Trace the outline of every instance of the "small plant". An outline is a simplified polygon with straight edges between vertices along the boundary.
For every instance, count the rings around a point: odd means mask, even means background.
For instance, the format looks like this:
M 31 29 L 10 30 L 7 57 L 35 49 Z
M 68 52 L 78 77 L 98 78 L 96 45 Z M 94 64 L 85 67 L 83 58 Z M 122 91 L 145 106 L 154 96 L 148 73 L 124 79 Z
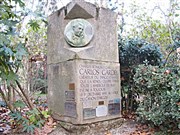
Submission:
M 44 125 L 46 120 L 50 117 L 49 111 L 45 110 L 39 110 L 36 108 L 32 109 L 34 110 L 29 110 L 24 103 L 20 100 L 19 100 L 14 103 L 14 107 L 17 109 L 15 111 L 10 113 L 10 115 L 14 121 L 14 125 L 16 129 L 20 128 L 22 132 L 33 133 L 36 128 L 40 128 Z

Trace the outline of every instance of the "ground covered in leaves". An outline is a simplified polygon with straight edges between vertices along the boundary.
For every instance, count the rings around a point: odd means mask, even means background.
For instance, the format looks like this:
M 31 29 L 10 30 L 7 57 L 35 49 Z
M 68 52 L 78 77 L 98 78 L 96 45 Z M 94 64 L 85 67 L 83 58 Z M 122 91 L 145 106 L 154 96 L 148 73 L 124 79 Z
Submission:
M 62 122 L 58 122 L 53 119 L 52 117 L 48 117 L 43 127 L 41 128 L 35 128 L 33 135 L 173 135 L 171 134 L 161 133 L 163 132 L 158 133 L 155 129 L 148 126 L 144 124 L 141 124 L 135 121 L 135 119 L 134 115 L 129 115 L 131 116 L 128 116 L 117 119 L 101 122 L 79 126 L 77 126 L 70 124 Z M 10 117 L 9 113 L 10 113 L 9 109 L 7 109 L 5 104 L 1 101 L 0 112 L 0 135 L 2 134 L 9 135 L 29 135 L 31 134 L 19 132 L 22 127 L 17 128 L 15 127 L 13 119 Z M 48 109 L 46 105 L 39 108 L 43 109 Z M 24 111 L 28 111 L 28 109 L 24 109 Z M 176 134 L 172 134 L 174 135 L 178 135 L 178 133 Z
M 55 121 L 52 117 L 49 117 L 42 128 L 40 129 L 36 128 L 33 134 L 34 135 L 48 135 L 46 134 L 53 135 L 101 135 L 150 135 L 154 133 L 153 129 L 149 128 L 145 125 L 141 125 L 134 121 L 134 119 L 124 118 L 117 119 L 103 122 L 99 122 L 91 124 L 81 126 L 77 126 L 70 124 Z M 3 103 L 1 100 L 0 115 L 0 134 L 4 134 L 21 135 L 29 135 L 26 133 L 21 133 L 19 129 L 15 127 L 14 126 L 13 120 L 10 116 L 9 114 L 10 112 Z

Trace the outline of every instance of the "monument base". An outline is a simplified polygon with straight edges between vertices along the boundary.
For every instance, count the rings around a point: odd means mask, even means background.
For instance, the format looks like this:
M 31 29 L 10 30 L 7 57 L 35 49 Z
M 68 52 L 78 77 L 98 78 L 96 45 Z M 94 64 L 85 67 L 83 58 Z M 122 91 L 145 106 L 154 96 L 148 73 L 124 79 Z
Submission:
M 98 122 L 90 124 L 77 125 L 69 124 L 71 123 L 58 122 L 57 128 L 52 132 L 49 134 L 47 135 L 55 135 L 60 133 L 65 135 L 66 134 L 84 135 L 101 135 L 110 133 L 118 135 L 119 134 L 126 133 L 124 129 L 124 128 L 123 124 L 128 125 L 126 124 L 130 122 L 128 121 L 123 118 L 116 118 L 118 119 L 114 119 L 106 121 Z M 129 129 L 125 127 L 129 134 L 132 132 L 130 131 L 129 133 Z M 70 134 L 69 132 L 65 132 L 68 131 L 70 131 Z M 66 130 L 67 131 L 64 130 L 62 129 L 66 129 Z
M 48 75 L 48 87 L 49 91 L 48 96 L 49 107 L 52 111 L 55 119 L 67 122 L 74 124 L 81 124 L 92 123 L 121 117 L 121 113 L 120 84 L 120 74 L 119 63 L 111 62 L 104 62 L 89 60 L 83 60 L 76 59 L 54 64 L 48 65 L 49 74 Z

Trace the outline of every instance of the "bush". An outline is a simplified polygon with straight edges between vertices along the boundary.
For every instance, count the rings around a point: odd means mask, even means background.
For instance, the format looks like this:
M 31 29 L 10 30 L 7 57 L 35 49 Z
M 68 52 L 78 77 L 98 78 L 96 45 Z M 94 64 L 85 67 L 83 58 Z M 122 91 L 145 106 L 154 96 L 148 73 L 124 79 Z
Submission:
M 137 38 L 133 38 L 135 39 L 126 39 L 128 40 L 119 39 L 119 43 L 118 41 L 119 47 L 119 56 L 120 62 L 122 67 L 133 67 L 137 65 L 142 64 L 145 62 L 143 61 L 148 61 L 148 64 L 155 65 L 160 65 L 162 61 L 162 54 L 158 45 L 156 45 L 149 43 L 144 40 Z
M 146 65 L 139 65 L 134 76 L 135 91 L 141 94 L 141 97 L 144 97 L 139 106 L 137 110 L 138 118 L 141 121 L 147 122 L 154 126 L 158 126 L 169 129 L 176 129 L 180 128 L 180 112 L 179 114 L 180 108 L 180 70 L 177 68 L 175 71 L 174 69 L 160 68 L 156 66 Z
M 160 65 L 162 60 L 162 54 L 158 46 L 147 42 L 144 40 L 137 38 L 122 40 L 124 39 L 119 38 L 119 43 L 118 41 L 119 47 L 119 52 L 121 67 L 121 74 L 122 82 L 121 80 L 122 90 L 122 109 L 124 113 L 128 113 L 136 110 L 137 108 L 138 102 L 136 101 L 136 97 L 137 99 L 139 93 L 135 92 L 134 90 L 134 86 L 133 77 L 135 72 L 134 71 L 135 67 L 137 67 L 137 65 L 142 64 L 146 61 L 148 64 L 155 65 Z

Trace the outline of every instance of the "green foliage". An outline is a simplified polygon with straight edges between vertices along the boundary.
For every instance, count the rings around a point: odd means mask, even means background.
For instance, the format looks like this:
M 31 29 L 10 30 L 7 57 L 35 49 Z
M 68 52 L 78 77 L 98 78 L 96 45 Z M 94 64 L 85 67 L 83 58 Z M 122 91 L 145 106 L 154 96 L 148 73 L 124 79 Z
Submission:
M 17 108 L 21 108 L 21 109 L 25 107 L 26 106 L 25 103 L 20 100 L 18 100 L 14 103 L 14 107 Z
M 25 58 L 28 54 L 29 48 L 27 48 L 27 37 L 22 33 L 26 30 L 22 30 L 23 22 L 25 18 L 31 11 L 27 11 L 24 6 L 25 6 L 23 0 L 2 0 L 0 3 L 0 86 L 3 84 L 4 85 L 3 89 L 0 88 L 0 92 L 2 97 L 11 111 L 11 116 L 14 121 L 17 127 L 23 127 L 22 131 L 25 131 L 29 133 L 33 133 L 36 127 L 41 127 L 44 123 L 45 117 L 47 118 L 49 117 L 48 113 L 44 109 L 43 114 L 39 111 L 37 107 L 34 107 L 29 97 L 26 93 L 24 88 L 21 85 L 19 81 L 22 76 L 20 76 L 22 72 L 23 62 Z M 31 20 L 28 24 L 28 28 L 32 31 L 37 33 L 40 28 L 39 19 L 35 18 L 38 20 Z M 15 96 L 14 93 L 15 90 L 19 92 L 16 93 L 24 100 L 22 101 L 20 100 L 14 101 L 13 97 Z M 45 23 L 47 21 L 41 20 Z
M 140 60 L 141 64 L 145 61 L 149 62 L 148 63 L 148 64 L 153 65 L 160 65 L 162 62 L 162 54 L 159 47 L 157 45 L 151 44 L 147 44 L 143 46 L 140 48 Z
M 158 66 L 153 66 L 149 65 L 149 66 L 140 65 L 136 70 L 136 72 L 134 76 L 134 80 L 137 90 L 140 90 L 137 92 L 144 94 L 150 92 L 155 93 L 163 91 L 161 90 L 166 90 L 177 87 L 177 83 L 176 82 L 178 78 L 178 76 L 171 71 L 167 69 L 163 68 L 159 68 Z
M 23 36 L 25 36 L 27 40 L 28 52 L 31 58 L 32 57 L 36 55 L 42 55 L 40 54 L 46 55 L 47 51 L 47 46 L 46 48 L 47 40 L 47 26 L 45 20 L 42 18 L 39 20 L 40 19 L 32 20 L 27 24 L 27 32 L 23 34 L 25 35 Z
M 166 46 L 167 48 L 167 44 L 168 46 L 171 42 L 171 34 L 168 29 L 166 25 L 162 23 L 158 20 L 154 20 L 151 18 L 146 18 L 149 23 L 142 24 L 144 28 L 139 35 L 143 38 L 150 42 L 152 42 L 162 46 Z
M 24 132 L 25 131 L 29 133 L 33 133 L 35 128 L 35 127 L 34 123 L 30 122 L 33 120 L 29 119 L 28 119 L 24 116 L 23 118 L 23 114 L 22 116 L 21 112 L 13 112 L 15 113 L 11 113 L 10 115 L 14 120 L 14 122 L 15 120 L 17 125 L 22 125 L 23 127 L 22 131 Z
M 22 101 L 18 101 L 13 105 L 17 108 L 21 107 L 20 108 L 22 109 L 11 113 L 10 115 L 13 119 L 16 125 L 17 126 L 21 126 L 23 127 L 22 132 L 33 133 L 34 133 L 35 128 L 40 128 L 44 125 L 45 121 L 45 119 L 49 118 L 50 116 L 49 111 L 40 111 L 35 108 L 33 110 L 29 110 L 24 112 L 21 110 L 25 108 L 24 103 Z
M 119 51 L 120 59 L 121 66 L 130 67 L 135 66 L 139 64 L 143 64 L 144 61 L 148 61 L 149 64 L 154 65 L 159 65 L 161 62 L 162 58 L 162 54 L 158 46 L 153 44 L 151 44 L 141 39 L 136 38 L 134 39 L 124 40 L 120 39 L 119 42 L 119 47 L 120 53 Z
M 25 52 L 27 52 L 24 46 L 24 43 L 21 42 L 17 31 L 16 30 L 16 26 L 18 22 L 19 24 L 19 16 L 16 14 L 15 14 L 13 6 L 10 1 L 4 1 L 4 0 L 0 3 L 1 9 L 0 7 L 0 12 L 2 13 L 0 17 L 0 25 L 1 29 L 0 34 L 0 85 L 2 82 L 6 82 L 9 86 L 10 83 L 14 83 L 17 79 L 18 81 L 18 76 L 16 73 L 19 68 L 20 67 L 22 58 L 28 53 Z M 13 0 L 16 2 L 14 3 L 18 3 L 21 7 L 22 6 L 25 4 L 20 0 Z
M 41 91 L 41 93 L 47 93 L 47 78 L 44 78 L 44 72 L 45 72 L 42 68 L 42 67 L 38 69 L 36 65 L 34 69 L 33 67 L 33 72 L 31 73 L 33 73 L 31 82 L 31 86 L 30 87 L 31 91 Z
M 37 19 L 32 21 L 34 22 L 32 23 L 37 24 L 37 28 L 36 29 L 36 25 L 32 27 L 29 22 L 27 25 L 27 26 L 28 31 L 23 35 L 26 37 L 27 41 L 28 50 L 30 62 L 31 62 L 31 67 L 29 70 L 29 72 L 31 76 L 28 77 L 30 81 L 30 91 L 34 91 L 39 90 L 45 93 L 46 92 L 47 82 L 45 67 L 46 69 L 46 59 L 47 49 L 46 45 L 47 43 L 47 26 L 44 19 Z
M 177 55 L 176 50 L 180 45 L 178 15 L 179 17 L 178 10 L 179 6 L 177 1 L 169 0 L 169 8 L 166 12 L 161 6 L 162 5 L 157 5 L 151 10 L 151 14 L 148 14 L 149 10 L 145 7 L 139 6 L 142 5 L 135 1 L 132 2 L 130 8 L 126 9 L 123 3 L 120 15 L 121 19 L 120 34 L 121 36 L 125 36 L 129 38 L 134 38 L 129 40 L 119 40 L 120 56 L 122 84 L 122 102 L 126 102 L 121 106 L 125 106 L 128 111 L 134 106 L 138 104 L 133 103 L 136 98 L 141 97 L 136 101 L 140 103 L 137 112 L 139 119 L 152 125 L 157 126 L 164 128 L 171 129 L 180 127 L 180 112 L 179 114 L 180 108 L 179 104 L 180 100 L 179 77 L 180 79 L 179 68 L 177 65 Z M 156 19 L 154 19 L 153 15 L 157 11 L 162 14 Z M 135 70 L 138 64 L 143 64 L 144 60 L 147 66 L 140 66 Z M 162 56 L 161 51 L 166 58 L 163 64 L 162 62 Z M 130 17 L 132 21 L 127 23 L 126 21 L 126 17 Z M 139 37 L 147 41 L 138 40 L 134 37 Z M 166 68 L 158 67 L 164 65 L 166 66 Z M 161 50 L 160 52 L 159 46 Z
M 24 7 L 25 5 L 23 1 L 21 0 L 12 0 L 15 1 L 15 4 L 19 4 L 20 7 Z
M 147 122 L 155 126 L 162 126 L 163 128 L 172 129 L 177 129 L 179 125 L 180 121 L 180 112 L 179 114 L 180 108 L 179 104 L 180 100 L 180 85 L 179 80 L 180 82 L 180 77 L 179 66 L 175 69 L 160 68 L 160 67 L 148 65 L 139 65 L 134 76 L 135 91 L 136 90 L 143 98 L 137 110 L 138 118 L 142 121 Z
M 133 1 L 129 3 L 129 8 L 125 8 L 126 6 L 125 7 L 122 1 L 122 7 L 120 15 L 121 20 L 121 24 L 120 26 L 121 34 L 119 35 L 133 38 L 135 37 L 139 37 L 143 39 L 146 39 L 147 42 L 159 45 L 160 46 L 163 53 L 165 56 L 167 53 L 166 48 L 171 44 L 173 44 L 174 40 L 173 41 L 174 35 L 178 35 L 179 34 L 174 34 L 179 32 L 179 4 L 177 0 L 170 0 L 168 4 L 167 10 L 162 4 L 160 4 L 156 5 L 153 2 L 152 6 L 154 5 L 150 10 L 147 5 L 151 3 L 151 2 L 146 1 L 146 5 L 141 3 L 140 5 L 138 1 Z M 157 12 L 158 14 L 158 19 L 157 16 Z M 129 19 L 126 18 L 128 17 Z M 128 20 L 130 19 L 131 21 Z
M 36 20 L 30 20 L 30 22 L 28 23 L 33 30 L 36 31 L 40 28 L 40 26 Z
M 178 47 L 179 49 L 180 45 L 180 31 L 175 33 L 174 34 L 173 39 L 173 43 L 168 46 L 166 50 L 167 50 L 168 54 L 166 58 L 165 64 L 163 65 L 168 66 L 176 66 L 177 65 L 177 61 L 178 57 L 177 59 L 177 55 L 176 51 Z
M 43 111 L 41 112 L 44 117 L 45 119 L 46 117 L 46 119 L 50 117 L 49 111 Z
M 0 3 L 0 29 L 1 27 L 0 34 L 0 84 L 5 81 L 6 82 L 7 81 L 9 85 L 10 82 L 14 83 L 17 79 L 18 78 L 17 74 L 18 70 L 22 64 L 22 60 L 24 56 L 27 56 L 28 49 L 26 47 L 26 40 L 24 40 L 22 35 L 22 33 L 20 37 L 19 25 L 21 28 L 21 24 L 23 20 L 28 13 L 33 13 L 29 11 L 23 11 L 18 8 L 19 10 L 15 9 L 18 4 L 21 8 L 24 8 L 25 4 L 22 0 L 11 0 L 15 2 L 14 3 L 10 0 L 6 1 L 7 0 L 2 0 Z M 31 19 L 28 24 L 32 30 L 32 31 L 36 32 L 40 29 L 39 18 L 45 23 L 48 23 L 44 20 L 45 19 L 40 17 L 36 20 Z
M 25 131 L 28 133 L 33 133 L 35 128 L 34 124 L 30 124 L 29 126 L 28 122 L 25 121 L 23 124 L 23 128 L 24 127 L 22 131 L 24 132 Z
M 124 100 L 122 105 L 124 110 L 124 107 L 126 111 L 134 111 L 137 107 L 137 103 L 135 99 L 138 97 L 138 92 L 135 92 L 134 89 L 134 84 L 133 80 L 134 70 L 136 66 L 145 62 L 152 65 L 160 65 L 162 60 L 162 54 L 158 46 L 153 44 L 151 44 L 142 39 L 134 38 L 135 39 L 130 39 L 126 40 L 120 39 L 119 42 L 119 52 L 121 67 L 121 76 L 123 79 L 121 83 L 122 87 L 122 99 Z

